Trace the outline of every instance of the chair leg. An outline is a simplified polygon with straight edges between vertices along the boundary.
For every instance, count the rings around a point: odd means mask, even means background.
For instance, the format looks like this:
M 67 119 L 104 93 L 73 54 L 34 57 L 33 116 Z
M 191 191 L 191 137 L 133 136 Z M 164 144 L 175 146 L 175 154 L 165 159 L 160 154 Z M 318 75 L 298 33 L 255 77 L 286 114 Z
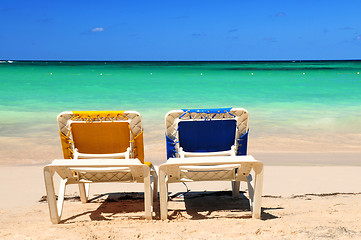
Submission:
M 158 199 L 158 177 L 155 171 L 151 171 L 151 174 L 153 178 L 153 201 L 157 201 Z
M 147 220 L 151 220 L 152 218 L 152 205 L 153 200 L 151 194 L 152 196 L 151 184 L 149 167 L 148 166 L 144 166 L 144 188 L 144 197 L 145 213 L 145 217 Z
M 248 189 L 248 194 L 249 198 L 250 208 L 253 214 L 254 197 L 254 188 L 253 179 L 251 174 L 250 174 L 246 177 L 247 181 Z
M 80 198 L 82 203 L 87 203 L 89 195 L 89 190 L 90 184 L 88 183 L 80 183 L 78 184 L 79 188 Z
M 50 217 L 52 223 L 55 224 L 59 223 L 61 218 L 64 200 L 64 198 L 66 187 L 67 179 L 62 179 L 60 183 L 58 201 L 57 203 L 56 198 L 53 179 L 54 173 L 49 167 L 45 167 L 44 170 L 44 176 L 45 184 L 47 195 L 47 200 L 49 209 Z
M 159 186 L 160 208 L 161 220 L 166 220 L 168 215 L 168 209 L 167 205 L 168 199 L 168 191 L 166 181 L 166 175 L 162 168 L 162 166 L 160 166 L 159 171 Z
M 239 197 L 240 185 L 240 181 L 233 181 L 231 182 L 232 186 L 232 194 L 234 199 L 238 199 Z
M 58 212 L 59 218 L 61 218 L 63 207 L 65 194 L 67 182 L 67 179 L 61 179 L 59 188 L 58 203 L 57 202 Z
M 263 165 L 260 164 L 256 169 L 255 172 L 256 172 L 255 181 L 254 200 L 253 211 L 253 218 L 260 219 L 261 215 L 261 203 L 263 184 Z

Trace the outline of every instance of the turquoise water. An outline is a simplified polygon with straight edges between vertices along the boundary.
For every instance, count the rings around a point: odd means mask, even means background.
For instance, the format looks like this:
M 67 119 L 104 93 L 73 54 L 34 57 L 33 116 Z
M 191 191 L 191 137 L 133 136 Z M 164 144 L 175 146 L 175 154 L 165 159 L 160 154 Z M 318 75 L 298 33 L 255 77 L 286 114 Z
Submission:
M 240 106 L 259 107 L 265 104 L 273 104 L 281 108 L 287 107 L 291 109 L 303 105 L 317 105 L 321 107 L 340 106 L 360 106 L 361 80 L 361 61 L 337 61 L 333 62 L 17 62 L 0 64 L 0 111 L 32 111 L 35 107 L 37 111 L 50 111 L 68 109 L 110 109 L 117 108 L 145 110 L 150 109 L 166 109 L 174 107 Z
M 5 137 L 54 137 L 49 133 L 56 130 L 56 116 L 59 112 L 67 110 L 114 110 L 121 109 L 136 110 L 142 114 L 147 128 L 163 135 L 163 119 L 166 112 L 172 109 L 187 108 L 230 107 L 243 107 L 250 111 L 251 118 L 250 122 L 255 138 L 285 134 L 307 135 L 312 134 L 327 134 L 332 138 L 342 133 L 351 134 L 353 141 L 347 144 L 357 146 L 361 131 L 361 61 L 264 62 L 16 62 L 10 63 L 2 61 L 0 67 L 0 136 Z
M 329 110 L 333 108 L 342 108 L 359 110 L 361 103 L 361 61 L 335 61 L 323 62 L 318 62 L 17 62 L 0 64 L 0 111 L 29 112 L 59 112 L 64 110 L 111 109 L 135 109 L 147 115 L 154 113 L 159 114 L 174 108 L 205 107 L 224 107 L 233 106 L 260 109 L 267 109 L 272 108 L 276 111 L 298 111 Z

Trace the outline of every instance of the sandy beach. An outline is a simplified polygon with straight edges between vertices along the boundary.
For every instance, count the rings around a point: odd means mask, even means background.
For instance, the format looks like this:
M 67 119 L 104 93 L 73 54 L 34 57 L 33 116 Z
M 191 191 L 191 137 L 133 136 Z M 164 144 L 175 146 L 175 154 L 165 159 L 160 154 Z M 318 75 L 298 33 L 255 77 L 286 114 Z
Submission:
M 143 184 L 92 184 L 90 191 L 90 202 L 84 205 L 80 202 L 78 189 L 71 185 L 67 188 L 67 194 L 61 224 L 55 225 L 51 224 L 47 203 L 44 199 L 45 191 L 43 176 L 43 167 L 54 159 L 62 157 L 56 125 L 36 133 L 33 128 L 31 134 L 21 137 L 0 137 L 0 183 L 0 239 L 187 239 L 361 239 L 361 153 L 359 149 L 359 133 L 349 133 L 343 143 L 334 148 L 338 140 L 321 134 L 299 138 L 285 134 L 275 137 L 270 144 L 265 136 L 255 134 L 249 141 L 249 153 L 265 164 L 261 220 L 252 219 L 247 197 L 247 185 L 243 182 L 241 198 L 237 200 L 232 199 L 230 182 L 215 182 L 187 183 L 189 193 L 183 184 L 170 184 L 169 218 L 166 222 L 159 220 L 159 202 L 155 202 L 154 216 L 152 221 L 144 220 Z M 162 127 L 159 123 L 156 127 L 149 125 L 144 126 L 149 130 L 145 136 L 145 151 L 146 161 L 150 161 L 158 167 L 166 158 Z M 55 185 L 57 190 L 59 178 Z
M 261 220 L 252 219 L 246 192 L 242 192 L 240 199 L 236 200 L 231 198 L 230 182 L 215 182 L 190 183 L 186 185 L 191 192 L 186 193 L 186 187 L 181 184 L 171 184 L 169 188 L 171 199 L 169 203 L 169 218 L 166 222 L 159 220 L 159 203 L 155 201 L 155 214 L 152 221 L 144 220 L 142 184 L 93 184 L 90 191 L 91 199 L 87 204 L 80 203 L 77 187 L 68 186 L 62 221 L 59 225 L 54 225 L 50 222 L 47 203 L 41 199 L 46 194 L 42 176 L 42 165 L 31 166 L 2 166 L 0 172 L 0 192 L 3 193 L 0 203 L 0 239 L 167 239 L 171 238 L 182 239 L 272 239 L 361 239 L 361 184 L 361 166 L 343 166 L 339 165 L 329 166 L 265 166 L 264 187 L 262 202 L 262 213 Z M 246 190 L 246 184 L 241 184 L 242 190 Z

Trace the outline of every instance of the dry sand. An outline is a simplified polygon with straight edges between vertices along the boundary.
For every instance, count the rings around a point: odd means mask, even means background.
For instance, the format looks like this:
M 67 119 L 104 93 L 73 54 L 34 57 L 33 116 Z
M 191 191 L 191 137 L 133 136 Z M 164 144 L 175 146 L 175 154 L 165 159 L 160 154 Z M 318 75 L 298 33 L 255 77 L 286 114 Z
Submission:
M 149 221 L 143 220 L 143 201 L 135 195 L 133 200 L 126 197 L 118 202 L 108 202 L 104 201 L 85 204 L 69 201 L 65 203 L 64 221 L 60 224 L 54 226 L 49 222 L 47 206 L 45 203 L 35 205 L 30 208 L 22 208 L 12 211 L 1 211 L 0 220 L 0 239 L 7 239 L 260 239 L 361 239 L 360 219 L 361 215 L 361 194 L 321 195 L 305 195 L 289 198 L 263 197 L 262 221 L 251 219 L 247 206 L 247 201 L 243 198 L 237 201 L 232 200 L 230 194 L 221 192 L 217 194 L 212 193 L 186 196 L 185 202 L 170 202 L 170 220 L 166 221 L 155 220 Z
M 69 187 L 61 224 L 55 225 L 50 223 L 47 202 L 38 202 L 45 193 L 42 175 L 42 166 L 2 166 L 0 170 L 0 191 L 2 195 L 0 202 L 0 239 L 260 239 L 361 239 L 361 178 L 361 166 L 265 166 L 264 189 L 262 204 L 262 220 L 251 219 L 246 192 L 237 200 L 232 199 L 229 182 L 186 184 L 191 191 L 186 194 L 186 187 L 181 184 L 170 184 L 169 221 L 159 221 L 159 203 L 155 202 L 155 215 L 152 221 L 144 221 L 142 184 L 93 184 L 91 190 L 92 199 L 90 203 L 80 204 L 76 187 Z M 246 185 L 242 183 L 242 189 L 246 191 Z

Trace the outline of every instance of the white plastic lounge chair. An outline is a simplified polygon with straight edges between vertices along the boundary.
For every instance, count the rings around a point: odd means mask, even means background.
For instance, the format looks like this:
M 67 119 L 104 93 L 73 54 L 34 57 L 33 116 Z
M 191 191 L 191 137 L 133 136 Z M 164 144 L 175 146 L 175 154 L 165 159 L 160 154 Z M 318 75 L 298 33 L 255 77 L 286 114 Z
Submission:
M 152 219 L 152 207 L 153 203 L 152 192 L 152 184 L 153 186 L 153 196 L 155 200 L 157 196 L 157 174 L 151 163 L 144 161 L 143 132 L 141 118 L 139 113 L 132 111 L 89 111 L 87 112 L 63 112 L 58 115 L 58 123 L 64 157 L 66 159 L 55 160 L 50 164 L 44 167 L 44 176 L 47 194 L 50 216 L 52 223 L 59 223 L 61 217 L 63 206 L 66 186 L 70 184 L 78 184 L 82 203 L 86 203 L 88 199 L 89 187 L 89 183 L 104 182 L 127 182 L 144 183 L 145 219 Z M 53 179 L 55 172 L 61 177 L 58 200 L 56 201 Z
M 196 181 L 232 181 L 232 187 L 233 197 L 238 198 L 240 185 L 240 181 L 246 181 L 248 184 L 248 188 L 251 211 L 254 218 L 260 218 L 261 210 L 261 199 L 263 179 L 263 163 L 255 159 L 247 153 L 248 123 L 248 113 L 245 109 L 239 108 L 224 108 L 220 109 L 192 109 L 176 110 L 168 112 L 165 117 L 166 127 L 167 153 L 168 161 L 159 167 L 159 179 L 161 220 L 167 219 L 168 211 L 167 203 L 168 199 L 168 183 Z M 252 180 L 252 168 L 255 174 L 254 180 Z

